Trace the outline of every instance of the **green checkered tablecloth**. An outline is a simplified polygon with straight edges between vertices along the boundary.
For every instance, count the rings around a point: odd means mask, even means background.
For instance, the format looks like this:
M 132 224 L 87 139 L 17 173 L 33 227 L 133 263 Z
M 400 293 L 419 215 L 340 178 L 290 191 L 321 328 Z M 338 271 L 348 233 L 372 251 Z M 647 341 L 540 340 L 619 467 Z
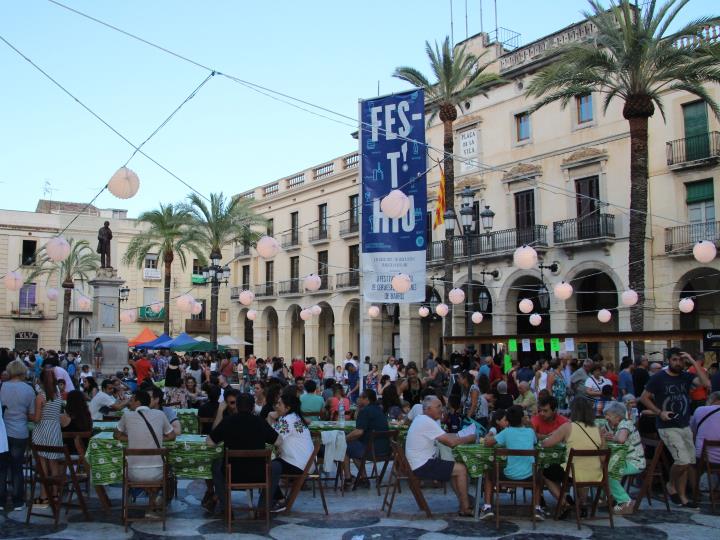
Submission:
M 163 442 L 164 446 L 170 449 L 169 462 L 177 477 L 196 479 L 208 479 L 212 478 L 211 464 L 214 459 L 222 458 L 223 452 L 222 446 L 210 447 L 205 444 L 206 437 L 202 435 L 188 435 L 184 434 L 179 436 L 173 441 Z M 86 458 L 91 470 L 91 478 L 94 485 L 116 484 L 122 482 L 122 448 L 127 444 L 114 439 L 111 432 L 101 432 L 90 439 L 86 455 Z
M 626 466 L 627 455 L 630 450 L 629 444 L 621 444 L 608 442 L 608 448 L 611 450 L 611 454 L 608 467 L 608 473 L 610 478 L 620 481 L 623 475 L 623 472 Z
M 180 422 L 183 434 L 199 434 L 198 417 L 198 409 L 177 409 L 176 411 Z
M 486 447 L 483 443 L 477 444 L 466 444 L 455 447 L 453 451 L 456 461 L 464 463 L 471 478 L 476 478 L 484 474 L 489 468 L 493 466 L 495 458 L 495 447 Z M 542 469 L 553 464 L 560 464 L 565 462 L 566 449 L 564 445 L 547 448 L 537 446 L 539 458 L 539 464 Z M 504 462 L 506 458 L 501 458 Z

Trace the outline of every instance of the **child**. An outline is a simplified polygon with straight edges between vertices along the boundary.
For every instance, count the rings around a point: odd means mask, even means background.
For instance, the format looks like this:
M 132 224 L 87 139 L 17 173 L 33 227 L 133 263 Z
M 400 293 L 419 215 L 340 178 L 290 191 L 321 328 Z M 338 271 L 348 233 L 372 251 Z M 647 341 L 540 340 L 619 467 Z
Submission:
M 446 415 L 445 424 L 446 424 L 448 433 L 456 433 L 460 431 L 462 424 L 462 408 L 460 398 L 460 396 L 455 394 L 451 394 L 448 399 L 448 410 Z
M 492 413 L 490 423 L 490 429 L 488 433 L 495 436 L 510 425 L 507 419 L 507 411 L 503 409 L 497 409 Z

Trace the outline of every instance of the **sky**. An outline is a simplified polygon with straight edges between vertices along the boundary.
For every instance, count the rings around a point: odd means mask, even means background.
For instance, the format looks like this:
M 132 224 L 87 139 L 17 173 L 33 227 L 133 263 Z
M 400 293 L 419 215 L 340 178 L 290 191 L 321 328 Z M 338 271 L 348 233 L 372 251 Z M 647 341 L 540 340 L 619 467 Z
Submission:
M 142 150 L 204 195 L 211 192 L 240 193 L 356 150 L 357 142 L 351 137 L 360 99 L 408 88 L 407 83 L 391 77 L 396 66 L 409 65 L 428 72 L 424 41 L 439 41 L 451 33 L 450 5 L 453 9 L 453 34 L 455 42 L 480 31 L 480 0 L 332 0 L 280 1 L 126 0 L 122 1 L 62 0 L 65 4 L 218 71 L 306 101 L 349 117 L 322 118 L 263 95 L 221 76 L 213 76 Z M 82 17 L 45 0 L 0 0 L 0 34 L 135 145 L 145 140 L 208 75 L 207 71 Z M 134 149 L 60 90 L 0 40 L 0 208 L 33 211 L 39 198 L 88 203 L 130 156 Z M 582 19 L 585 0 L 497 0 L 498 25 L 520 33 L 522 45 Z M 128 165 L 140 176 L 140 192 L 132 199 L 122 201 L 105 191 L 94 204 L 103 208 L 127 208 L 131 217 L 164 203 L 182 201 L 190 190 L 145 157 L 137 154 Z M 679 22 L 714 13 L 715 0 L 691 0 Z M 481 1 L 485 31 L 494 28 L 493 0 Z

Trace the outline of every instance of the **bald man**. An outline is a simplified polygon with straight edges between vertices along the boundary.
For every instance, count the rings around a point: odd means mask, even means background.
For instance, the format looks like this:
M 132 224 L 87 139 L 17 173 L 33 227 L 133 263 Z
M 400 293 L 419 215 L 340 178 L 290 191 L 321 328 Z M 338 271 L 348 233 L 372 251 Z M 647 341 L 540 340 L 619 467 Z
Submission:
M 534 393 L 531 391 L 529 383 L 522 381 L 518 386 L 520 394 L 514 401 L 514 404 L 522 407 L 526 413 L 533 415 L 537 413 L 537 402 Z

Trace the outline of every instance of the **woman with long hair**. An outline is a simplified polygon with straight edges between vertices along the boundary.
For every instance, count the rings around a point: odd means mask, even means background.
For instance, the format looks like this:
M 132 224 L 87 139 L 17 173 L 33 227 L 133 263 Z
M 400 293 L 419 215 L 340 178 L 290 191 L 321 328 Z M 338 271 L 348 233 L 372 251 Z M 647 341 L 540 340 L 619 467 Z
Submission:
M 383 411 L 387 417 L 393 420 L 397 420 L 401 418 L 403 414 L 402 404 L 398 393 L 397 388 L 394 384 L 391 384 L 385 388 L 382 395 L 382 405 Z
M 327 400 L 327 404 L 326 406 L 331 420 L 335 421 L 339 419 L 339 407 L 341 400 L 345 411 L 345 419 L 349 421 L 351 412 L 350 409 L 351 406 L 349 398 L 345 397 L 345 393 L 342 385 L 336 384 L 333 388 L 333 396 Z
M 82 378 L 82 386 L 86 401 L 91 401 L 94 396 L 100 391 L 99 387 L 94 377 L 90 376 Z
M 486 428 L 488 427 L 488 422 L 489 406 L 485 397 L 476 383 L 474 377 L 469 371 L 464 371 L 461 375 L 459 380 L 462 393 L 461 401 L 463 409 L 463 415 L 467 418 L 478 422 Z
M 188 404 L 188 394 L 183 385 L 183 378 L 178 357 L 175 354 L 171 359 L 167 368 L 165 377 L 164 402 L 168 406 L 183 408 L 187 408 Z
M 199 399 L 202 393 L 198 386 L 195 378 L 191 375 L 187 375 L 184 380 L 184 386 L 187 396 L 188 406 L 192 408 L 197 408 Z
M 73 390 L 67 394 L 65 411 L 60 418 L 61 427 L 63 432 L 88 432 L 92 434 L 93 424 L 88 405 L 83 392 L 77 390 Z M 71 454 L 76 455 L 79 453 L 74 440 L 67 440 L 66 445 Z M 84 438 L 82 441 L 85 448 L 87 448 L 88 438 Z
M 35 422 L 35 427 L 32 433 L 32 443 L 37 445 L 63 447 L 60 418 L 62 411 L 62 401 L 58 392 L 57 383 L 53 368 L 41 370 L 38 393 L 35 402 L 35 414 L 31 420 Z M 39 458 L 48 475 L 57 476 L 61 474 L 62 468 L 60 460 L 64 460 L 64 454 L 57 452 L 39 452 Z M 33 504 L 38 507 L 47 507 L 49 503 L 49 495 L 45 490 L 44 486 L 41 486 L 41 496 L 34 500 Z

